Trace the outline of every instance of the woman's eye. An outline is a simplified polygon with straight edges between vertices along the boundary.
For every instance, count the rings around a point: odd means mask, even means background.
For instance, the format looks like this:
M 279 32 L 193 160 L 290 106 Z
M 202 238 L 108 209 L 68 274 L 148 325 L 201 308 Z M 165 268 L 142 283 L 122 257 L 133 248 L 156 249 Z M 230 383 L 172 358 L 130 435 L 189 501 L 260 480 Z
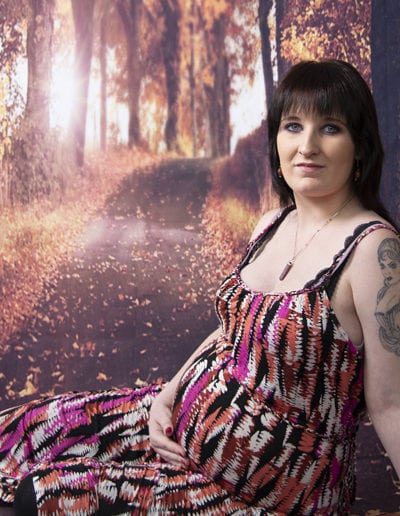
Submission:
M 301 125 L 298 123 L 294 122 L 290 122 L 290 123 L 285 124 L 285 129 L 291 132 L 299 132 L 301 129 Z
M 338 126 L 330 124 L 328 124 L 323 127 L 323 131 L 328 134 L 336 134 L 340 132 L 340 128 Z

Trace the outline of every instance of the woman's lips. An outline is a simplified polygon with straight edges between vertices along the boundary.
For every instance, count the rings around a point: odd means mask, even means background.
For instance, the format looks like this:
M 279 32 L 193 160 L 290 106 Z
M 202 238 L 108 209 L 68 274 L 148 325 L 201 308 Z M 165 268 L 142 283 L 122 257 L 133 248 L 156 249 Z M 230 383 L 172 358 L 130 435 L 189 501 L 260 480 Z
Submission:
M 322 166 L 323 165 L 312 162 L 298 162 L 300 163 L 296 163 L 296 166 L 304 167 L 321 168 Z
M 318 164 L 312 163 L 307 163 L 301 162 L 303 163 L 298 163 L 294 166 L 298 169 L 307 172 L 314 172 L 318 171 L 323 168 L 323 166 Z

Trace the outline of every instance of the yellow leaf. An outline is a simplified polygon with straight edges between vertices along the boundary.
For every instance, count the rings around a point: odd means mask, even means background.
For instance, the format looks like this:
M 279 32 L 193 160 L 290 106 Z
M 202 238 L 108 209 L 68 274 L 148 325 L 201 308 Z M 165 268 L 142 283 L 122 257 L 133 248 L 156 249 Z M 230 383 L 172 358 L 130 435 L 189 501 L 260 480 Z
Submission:
M 29 380 L 26 380 L 24 389 L 19 392 L 19 396 L 22 397 L 23 397 L 35 394 L 38 390 L 36 386 Z
M 135 384 L 137 387 L 141 387 L 147 385 L 147 383 L 143 380 L 139 378 L 137 378 L 135 382 Z

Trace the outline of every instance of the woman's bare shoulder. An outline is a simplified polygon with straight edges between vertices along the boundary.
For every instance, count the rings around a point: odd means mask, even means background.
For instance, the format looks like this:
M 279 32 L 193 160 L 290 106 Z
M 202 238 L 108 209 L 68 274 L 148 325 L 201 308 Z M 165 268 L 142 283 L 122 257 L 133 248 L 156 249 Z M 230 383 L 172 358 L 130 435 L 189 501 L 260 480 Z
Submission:
M 367 229 L 368 238 L 363 238 L 363 244 L 366 249 L 370 246 L 374 246 L 382 240 L 388 237 L 399 237 L 399 233 L 397 229 L 389 222 L 375 212 L 373 211 L 367 211 L 362 214 L 358 222 L 357 226 L 359 227 L 372 222 L 376 222 L 382 224 L 376 227 L 374 231 L 370 232 Z
M 280 209 L 282 208 L 278 208 L 267 211 L 263 214 L 257 223 L 253 231 L 251 236 L 251 240 L 252 240 L 258 236 L 276 217 L 282 210 Z
M 382 224 L 375 227 L 373 231 L 367 229 L 364 234 L 364 236 L 357 246 L 353 261 L 357 269 L 358 268 L 362 268 L 371 263 L 377 263 L 376 258 L 382 245 L 386 245 L 388 241 L 399 241 L 400 236 L 396 228 L 395 228 L 386 220 L 373 212 L 371 212 L 361 219 L 359 225 L 367 224 L 372 221 L 375 221 Z

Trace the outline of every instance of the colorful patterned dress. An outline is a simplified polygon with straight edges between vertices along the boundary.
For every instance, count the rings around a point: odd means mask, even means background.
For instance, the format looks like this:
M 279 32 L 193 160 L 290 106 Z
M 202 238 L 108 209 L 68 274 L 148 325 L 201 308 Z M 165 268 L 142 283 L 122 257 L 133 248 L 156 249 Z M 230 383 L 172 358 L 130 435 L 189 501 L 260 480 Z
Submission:
M 39 515 L 183 514 L 202 515 L 347 515 L 354 497 L 355 434 L 365 407 L 363 395 L 363 352 L 355 348 L 338 321 L 330 302 L 337 279 L 349 255 L 361 240 L 372 231 L 388 226 L 375 221 L 358 228 L 335 258 L 331 266 L 321 272 L 301 290 L 282 294 L 271 294 L 252 290 L 241 279 L 240 271 L 269 238 L 289 210 L 285 211 L 252 242 L 237 269 L 225 279 L 217 293 L 216 307 L 222 328 L 221 336 L 209 345 L 186 371 L 177 390 L 173 413 L 177 440 L 185 447 L 191 466 L 186 471 L 162 462 L 149 446 L 147 423 L 150 405 L 162 386 L 154 385 L 138 390 L 128 389 L 66 394 L 34 402 L 0 413 L 0 500 L 12 503 L 17 484 L 29 473 L 33 480 Z

